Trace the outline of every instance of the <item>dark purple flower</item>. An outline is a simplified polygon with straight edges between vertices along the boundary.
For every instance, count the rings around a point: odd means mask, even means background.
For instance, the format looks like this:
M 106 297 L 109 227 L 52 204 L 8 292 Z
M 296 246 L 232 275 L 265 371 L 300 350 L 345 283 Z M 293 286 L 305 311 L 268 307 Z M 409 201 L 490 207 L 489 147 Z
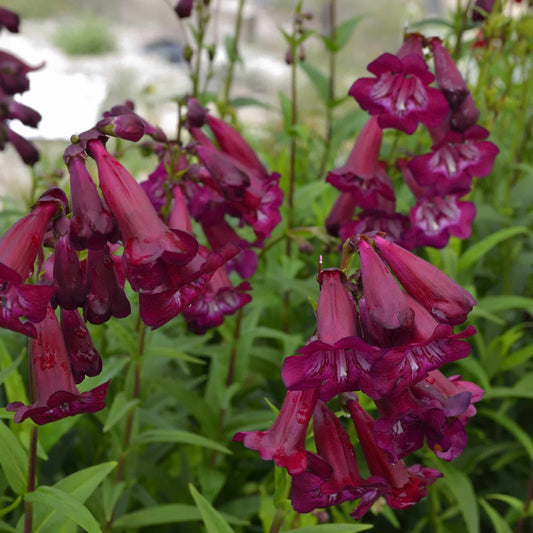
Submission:
M 430 153 L 414 157 L 407 165 L 414 179 L 420 186 L 433 188 L 437 193 L 441 195 L 456 191 L 464 193 L 469 190 L 472 177 L 485 177 L 491 173 L 495 158 L 500 150 L 491 142 L 482 140 L 488 138 L 489 132 L 485 129 L 476 125 L 461 133 L 450 131 L 447 126 L 434 129 L 431 133 L 435 143 Z
M 330 212 L 325 221 L 325 226 L 328 233 L 334 236 L 340 236 L 340 229 L 345 225 L 350 223 L 355 211 L 357 205 L 353 193 L 351 192 L 341 192 L 332 207 Z
M 494 8 L 495 0 L 476 0 L 473 7 L 472 16 L 472 20 L 476 22 L 481 22 L 485 20 L 486 14 L 490 14 Z
M 471 226 L 476 214 L 475 205 L 471 202 L 460 202 L 457 195 L 451 194 L 443 196 L 421 197 L 410 211 L 413 235 L 417 246 L 431 246 L 435 248 L 442 248 L 446 246 L 451 235 L 464 240 L 471 236 Z
M 351 192 L 357 206 L 365 209 L 378 208 L 386 210 L 394 206 L 395 197 L 393 187 L 385 169 L 385 165 L 378 160 L 382 137 L 382 130 L 376 117 L 371 117 L 361 131 L 345 165 L 329 172 L 326 181 L 342 192 Z
M 87 283 L 88 285 L 86 299 L 83 308 L 84 319 L 93 324 L 101 324 L 106 321 L 112 316 L 119 318 L 127 317 L 131 311 L 131 307 L 123 289 L 119 284 L 112 259 L 107 244 L 103 248 L 95 250 L 89 248 L 87 257 L 86 270 Z
M 452 129 L 459 131 L 464 131 L 475 124 L 479 118 L 480 112 L 476 107 L 471 94 L 454 61 L 438 37 L 430 40 L 430 44 L 433 54 L 437 84 L 439 88 L 445 97 L 450 107 L 450 116 L 449 118 Z
M 77 310 L 67 310 L 61 309 L 60 315 L 61 329 L 63 336 L 74 381 L 76 384 L 82 382 L 85 376 L 95 376 L 101 373 L 102 367 L 102 360 L 100 354 L 94 346 L 87 327 L 84 321 Z
M 313 420 L 315 442 L 318 454 L 308 453 L 308 468 L 306 472 L 294 476 L 291 491 L 291 502 L 296 512 L 307 513 L 315 509 L 337 505 L 343 502 L 361 499 L 358 509 L 358 514 L 363 515 L 371 506 L 379 495 L 379 489 L 386 486 L 385 482 L 380 478 L 363 479 L 360 474 L 354 449 L 349 437 L 341 423 L 332 411 L 328 409 L 324 402 L 319 401 L 315 409 Z
M 340 392 L 358 390 L 360 377 L 371 365 L 372 359 L 379 354 L 379 349 L 369 346 L 357 336 L 357 315 L 352 297 L 346 286 L 346 278 L 340 269 L 326 269 L 318 276 L 321 289 L 317 304 L 317 334 L 302 348 L 298 350 L 299 355 L 292 356 L 285 359 L 282 369 L 282 379 L 289 390 L 301 390 L 318 388 L 320 400 L 328 401 Z
M 306 391 L 288 391 L 282 406 L 276 419 L 271 428 L 265 431 L 242 432 L 236 433 L 233 437 L 233 441 L 243 442 L 244 446 L 250 449 L 257 450 L 262 459 L 273 460 L 277 466 L 286 468 L 290 475 L 298 475 L 305 471 L 308 463 L 305 448 L 305 439 L 309 423 L 313 414 L 317 400 L 317 390 L 308 390 Z
M 412 333 L 414 313 L 409 306 L 406 296 L 389 270 L 369 243 L 362 239 L 358 244 L 358 249 L 361 260 L 361 275 L 364 299 L 364 306 L 360 305 L 361 321 L 364 337 L 371 344 L 383 347 L 393 346 L 407 342 L 411 337 Z
M 187 118 L 186 127 L 190 127 L 199 128 L 203 127 L 207 120 L 207 116 L 208 112 L 207 108 L 203 107 L 196 98 L 191 97 L 187 99 Z
M 0 87 L 5 94 L 12 95 L 18 93 L 23 93 L 29 89 L 29 80 L 27 76 L 29 72 L 35 71 L 43 67 L 44 63 L 35 67 L 30 66 L 15 56 L 5 51 L 0 50 Z
M 439 471 L 429 468 L 424 468 L 420 465 L 414 465 L 408 468 L 402 460 L 394 464 L 389 463 L 385 453 L 376 443 L 374 439 L 374 420 L 359 404 L 354 394 L 344 396 L 347 398 L 346 404 L 354 423 L 359 441 L 371 474 L 385 479 L 388 485 L 386 488 L 380 490 L 380 495 L 384 496 L 389 506 L 394 509 L 405 509 L 414 505 L 427 495 L 427 487 L 442 475 Z M 358 520 L 361 516 L 357 508 L 351 516 Z
M 449 111 L 448 105 L 440 90 L 428 86 L 435 78 L 429 71 L 423 55 L 420 36 L 411 34 L 396 55 L 385 53 L 369 64 L 367 68 L 377 78 L 360 78 L 352 85 L 349 94 L 355 98 L 361 107 L 372 115 L 377 115 L 379 126 L 383 128 L 396 128 L 408 134 L 413 134 L 420 122 L 428 126 L 436 126 L 445 119 Z
M 42 196 L 33 207 L 31 212 L 11 226 L 0 239 L 0 326 L 32 337 L 36 337 L 36 330 L 32 323 L 37 323 L 44 319 L 48 303 L 54 292 L 54 288 L 44 285 L 24 285 L 25 280 L 32 275 L 35 261 L 38 254 L 41 249 L 42 241 L 49 221 L 64 209 L 65 204 L 60 200 L 55 198 L 53 192 Z
M 179 0 L 174 8 L 174 10 L 179 18 L 181 19 L 190 17 L 191 15 L 194 0 Z
M 133 289 L 140 292 L 160 292 L 169 288 L 174 288 L 185 282 L 181 278 L 182 267 L 194 257 L 198 250 L 198 242 L 189 234 L 179 230 L 170 230 L 160 219 L 142 188 L 122 165 L 110 155 L 98 139 L 88 140 L 89 153 L 96 161 L 98 169 L 100 186 L 108 207 L 115 217 L 120 228 L 124 245 L 123 260 L 127 277 Z
M 134 114 L 129 115 L 109 116 L 100 120 L 95 126 L 97 130 L 107 135 L 116 137 L 133 142 L 139 141 L 144 135 L 144 123 L 142 119 Z
M 16 13 L 4 7 L 0 7 L 0 28 L 4 27 L 10 32 L 14 33 L 18 33 L 19 31 L 20 18 Z
M 64 340 L 54 312 L 49 306 L 44 320 L 36 325 L 37 333 L 37 339 L 31 340 L 29 351 L 31 371 L 31 376 L 34 386 L 36 401 L 31 405 L 25 405 L 20 402 L 13 402 L 7 405 L 6 410 L 16 412 L 14 422 L 19 423 L 30 417 L 36 424 L 40 425 L 83 413 L 90 413 L 99 411 L 105 407 L 105 397 L 109 381 L 89 391 L 80 394 L 77 389 L 73 377 Z
M 131 100 L 127 100 L 124 104 L 113 106 L 110 110 L 103 113 L 104 118 L 124 116 L 132 116 L 141 121 L 144 127 L 144 133 L 151 136 L 154 140 L 163 142 L 166 141 L 166 136 L 162 130 L 158 127 L 154 126 L 134 112 L 134 104 Z M 135 126 L 136 131 L 139 131 L 137 126 Z
M 373 239 L 377 248 L 406 291 L 421 304 L 439 321 L 454 325 L 463 323 L 476 302 L 472 295 L 441 271 L 426 261 L 418 257 L 399 246 L 377 235 Z
M 72 216 L 70 220 L 70 238 L 72 243 L 77 250 L 92 249 L 101 249 L 108 242 L 115 242 L 121 237 L 116 221 L 102 200 L 92 178 L 85 165 L 85 155 L 82 148 L 78 145 L 70 145 L 65 152 L 64 159 L 69 168 L 70 178 L 70 190 L 72 209 Z
M 413 249 L 416 245 L 410 230 L 411 226 L 409 217 L 396 212 L 389 212 L 373 209 L 369 209 L 359 212 L 355 220 L 349 221 L 343 224 L 339 231 L 339 236 L 343 242 L 347 240 L 354 235 L 379 231 L 384 233 L 385 238 L 409 250 Z
M 13 120 L 17 120 L 30 127 L 36 128 L 42 117 L 37 111 L 27 106 L 16 101 L 11 96 L 3 95 L 0 98 L 0 104 L 4 109 L 2 113 L 4 116 L 2 118 Z
M 54 254 L 53 275 L 53 285 L 55 289 L 54 300 L 55 304 L 67 310 L 73 310 L 79 307 L 83 306 L 87 293 L 87 284 L 85 280 L 85 275 L 77 253 L 71 244 L 69 234 L 70 220 L 66 217 L 62 217 L 54 224 L 54 232 L 56 235 L 56 241 Z
M 39 152 L 35 146 L 29 141 L 6 126 L 5 128 L 7 136 L 8 141 L 12 144 L 25 164 L 32 166 L 39 160 Z

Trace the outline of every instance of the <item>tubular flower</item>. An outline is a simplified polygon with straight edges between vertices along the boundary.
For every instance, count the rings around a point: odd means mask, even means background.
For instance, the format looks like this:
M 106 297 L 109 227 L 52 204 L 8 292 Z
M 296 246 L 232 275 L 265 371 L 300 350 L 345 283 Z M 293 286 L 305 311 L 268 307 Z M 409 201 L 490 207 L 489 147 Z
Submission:
M 347 289 L 345 276 L 340 269 L 324 269 L 318 279 L 321 289 L 317 304 L 317 334 L 302 348 L 298 350 L 299 354 L 285 359 L 282 369 L 282 378 L 288 390 L 301 390 L 318 388 L 320 400 L 328 401 L 341 392 L 359 389 L 359 381 L 361 377 L 371 365 L 373 359 L 378 354 L 379 350 L 369 346 L 357 336 L 357 314 L 352 297 Z
M 294 509 L 301 513 L 308 513 L 315 509 L 339 504 L 346 501 L 362 500 L 357 508 L 357 516 L 363 516 L 379 495 L 379 489 L 386 486 L 383 479 L 377 476 L 366 481 L 361 477 L 357 463 L 355 452 L 348 435 L 339 420 L 324 402 L 319 401 L 315 409 L 313 418 L 314 436 L 318 454 L 308 453 L 308 469 L 303 474 L 294 475 L 291 492 L 291 501 Z
M 87 283 L 88 284 L 87 295 L 83 308 L 84 319 L 93 324 L 101 324 L 107 321 L 112 316 L 119 318 L 127 317 L 131 311 L 131 307 L 123 289 L 118 282 L 114 267 L 113 260 L 110 255 L 109 247 L 106 244 L 103 248 L 96 250 L 89 249 L 87 257 L 86 269 Z
M 20 59 L 13 55 L 5 51 L 0 50 L 0 87 L 5 94 L 12 95 L 25 92 L 29 89 L 29 80 L 27 76 L 29 72 L 35 71 L 41 68 L 44 64 L 44 63 L 35 67 L 30 66 Z
M 198 251 L 198 242 L 189 234 L 179 230 L 171 230 L 161 221 L 148 198 L 140 186 L 121 164 L 108 153 L 99 139 L 92 139 L 87 142 L 90 155 L 96 160 L 99 176 L 100 186 L 108 207 L 115 217 L 121 231 L 124 248 L 123 260 L 127 278 L 134 290 L 140 292 L 160 292 L 169 288 L 174 288 L 186 282 L 181 279 L 182 267 L 190 261 Z
M 102 360 L 91 339 L 87 326 L 77 310 L 72 311 L 61 309 L 60 318 L 61 328 L 66 347 L 74 381 L 76 384 L 82 382 L 85 376 L 95 376 L 101 373 L 102 367 Z
M 233 441 L 243 442 L 244 446 L 250 449 L 257 450 L 262 459 L 273 460 L 277 466 L 286 468 L 290 475 L 295 475 L 303 473 L 309 465 L 305 448 L 305 437 L 317 400 L 317 390 L 307 390 L 305 391 L 288 391 L 277 418 L 271 428 L 265 431 L 239 432 L 234 435 Z
M 387 483 L 386 488 L 380 490 L 380 495 L 384 496 L 389 506 L 394 509 L 406 509 L 417 503 L 427 495 L 427 487 L 442 475 L 439 471 L 429 468 L 424 468 L 420 465 L 414 465 L 408 468 L 402 460 L 392 464 L 388 462 L 385 452 L 379 448 L 374 439 L 374 420 L 359 404 L 354 394 L 345 395 L 346 405 L 349 411 L 357 433 L 358 438 L 371 474 L 382 477 Z M 360 515 L 351 514 L 355 519 L 360 518 Z
M 36 325 L 37 333 L 37 338 L 31 341 L 29 350 L 31 375 L 34 386 L 36 401 L 31 405 L 26 406 L 20 402 L 13 402 L 7 405 L 6 410 L 15 412 L 14 422 L 19 423 L 30 417 L 35 423 L 41 425 L 79 414 L 99 411 L 105 407 L 105 397 L 109 381 L 89 391 L 80 394 L 76 387 L 70 365 L 67 351 L 60 328 L 52 308 L 49 306 L 44 320 Z
M 33 323 L 37 323 L 44 319 L 48 303 L 54 292 L 54 288 L 43 285 L 24 285 L 25 280 L 32 275 L 35 261 L 41 247 L 43 239 L 48 223 L 66 207 L 66 198 L 63 192 L 58 189 L 46 193 L 34 204 L 31 213 L 16 222 L 0 239 L 0 300 L 2 304 L 0 308 L 0 326 L 33 337 L 37 334 Z
M 20 20 L 18 15 L 14 12 L 4 7 L 0 7 L 0 28 L 4 27 L 10 32 L 14 33 L 18 33 L 19 29 Z
M 422 50 L 422 37 L 411 33 L 396 55 L 385 53 L 369 64 L 367 68 L 377 78 L 362 78 L 355 81 L 348 94 L 354 97 L 362 108 L 378 118 L 378 123 L 381 128 L 395 128 L 411 135 L 417 128 L 419 122 L 431 127 L 437 126 L 445 119 L 449 111 L 448 105 L 442 93 L 437 89 L 428 86 L 434 79 L 425 62 Z
M 413 178 L 420 186 L 435 190 L 436 194 L 443 195 L 453 192 L 459 192 L 466 193 L 470 188 L 472 177 L 486 177 L 491 173 L 495 159 L 500 150 L 491 142 L 484 140 L 490 135 L 486 129 L 476 125 L 461 133 L 450 131 L 448 124 L 440 127 L 430 130 L 434 143 L 431 152 L 413 158 L 407 165 L 412 174 Z
M 392 184 L 383 164 L 378 161 L 382 137 L 382 130 L 376 117 L 371 117 L 360 133 L 345 165 L 329 172 L 326 181 L 342 192 L 351 192 L 356 205 L 362 208 L 384 208 L 394 204 L 395 199 Z

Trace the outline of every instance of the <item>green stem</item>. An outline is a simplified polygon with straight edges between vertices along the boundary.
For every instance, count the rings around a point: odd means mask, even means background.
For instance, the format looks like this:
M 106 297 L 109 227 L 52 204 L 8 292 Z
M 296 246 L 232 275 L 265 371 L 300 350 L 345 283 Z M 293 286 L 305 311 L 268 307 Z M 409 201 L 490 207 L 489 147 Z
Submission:
M 468 0 L 467 4 L 464 10 L 462 8 L 462 4 L 461 0 L 457 0 L 457 10 L 456 14 L 457 24 L 456 40 L 454 49 L 452 53 L 452 57 L 456 63 L 460 57 L 462 44 L 462 38 L 467 26 L 467 19 L 471 3 L 471 0 Z
M 27 486 L 26 493 L 34 492 L 36 485 L 37 448 L 38 436 L 38 427 L 36 426 L 31 427 L 30 440 Z M 33 505 L 31 502 L 25 501 L 24 526 L 24 533 L 32 533 L 33 523 Z
M 195 98 L 198 97 L 200 84 L 200 75 L 202 60 L 202 54 L 204 47 L 204 42 L 206 26 L 206 21 L 204 17 L 204 9 L 203 0 L 196 3 L 197 7 L 197 19 L 198 27 L 196 35 L 196 50 L 195 65 L 191 76 L 193 87 L 192 93 Z
M 332 104 L 335 98 L 335 86 L 336 64 L 336 51 L 332 50 L 328 48 L 329 62 L 328 97 L 328 103 L 326 111 L 326 132 L 323 156 L 321 162 L 317 180 L 322 179 L 328 160 L 331 148 L 332 135 L 333 109 Z M 329 37 L 331 42 L 335 42 L 336 36 L 336 0 L 329 0 Z
M 229 63 L 224 85 L 222 100 L 220 105 L 222 118 L 224 120 L 228 113 L 228 105 L 232 84 L 233 83 L 234 69 L 239 56 L 239 43 L 242 25 L 243 11 L 245 0 L 239 0 L 238 8 L 236 17 L 234 34 L 229 59 Z
M 284 510 L 278 509 L 277 509 L 275 513 L 271 527 L 269 531 L 269 533 L 279 533 L 284 523 L 285 515 L 286 514 Z
M 524 505 L 523 513 L 519 521 L 516 526 L 514 533 L 522 533 L 524 526 L 526 522 L 526 518 L 533 498 L 533 470 L 532 468 L 530 475 L 526 497 Z
M 136 400 L 140 397 L 141 383 L 142 357 L 144 353 L 146 337 L 146 327 L 139 314 L 135 329 L 137 333 L 137 348 L 135 353 L 130 355 L 130 365 L 134 364 L 134 371 L 132 393 L 132 400 Z M 133 430 L 133 426 L 137 407 L 134 405 L 130 410 L 125 424 L 122 442 L 122 450 L 118 459 L 117 470 L 115 480 L 117 484 L 123 480 L 126 460 Z M 104 532 L 108 533 L 111 531 L 115 516 L 116 506 L 105 524 Z

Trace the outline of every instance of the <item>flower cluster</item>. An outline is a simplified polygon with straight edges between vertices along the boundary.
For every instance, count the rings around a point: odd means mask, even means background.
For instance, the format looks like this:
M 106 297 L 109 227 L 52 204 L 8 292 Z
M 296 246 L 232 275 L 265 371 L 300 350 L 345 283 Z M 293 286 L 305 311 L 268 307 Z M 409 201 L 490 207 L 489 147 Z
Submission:
M 34 205 L 31 212 L 12 226 L 0 240 L 1 326 L 30 336 L 30 376 L 35 402 L 28 406 L 16 401 L 8 405 L 8 410 L 16 411 L 15 422 L 29 418 L 39 425 L 83 412 L 93 412 L 103 408 L 108 382 L 82 395 L 75 388 L 85 377 L 98 375 L 102 369 L 102 360 L 91 339 L 86 323 L 100 325 L 112 317 L 123 318 L 130 314 L 131 306 L 125 291 L 126 280 L 138 295 L 140 316 L 146 325 L 156 329 L 181 313 L 191 331 L 201 334 L 223 322 L 225 316 L 233 313 L 251 300 L 249 283 L 245 281 L 235 286 L 230 277 L 231 270 L 248 279 L 255 271 L 258 260 L 253 248 L 262 246 L 279 220 L 279 209 L 282 199 L 277 174 L 269 174 L 239 133 L 221 120 L 209 116 L 196 100 L 190 100 L 186 122 L 192 140 L 187 147 L 168 139 L 162 131 L 136 114 L 131 103 L 114 107 L 91 129 L 73 137 L 64 154 L 70 180 L 70 200 L 60 188 L 49 189 Z M 110 136 L 137 142 L 146 134 L 153 138 L 149 146 L 161 157 L 158 166 L 146 182 L 140 185 L 106 147 Z M 242 238 L 227 217 L 238 218 L 238 225 L 249 225 L 256 235 L 252 243 Z M 214 145 L 200 129 L 206 120 L 219 145 Z M 205 245 L 198 241 L 193 230 L 192 216 L 203 230 Z M 98 175 L 98 188 L 88 168 L 88 159 L 94 160 Z M 25 284 L 33 273 L 37 260 L 36 284 Z M 45 256 L 43 246 L 54 250 Z M 56 316 L 55 308 L 59 308 L 60 324 Z
M 260 456 L 286 469 L 293 479 L 291 497 L 294 509 L 301 513 L 348 501 L 361 500 L 351 516 L 360 519 L 381 495 L 393 509 L 403 509 L 415 504 L 426 495 L 428 486 L 441 476 L 439 471 L 416 464 L 408 467 L 404 461 L 405 457 L 424 446 L 424 440 L 439 458 L 450 461 L 461 454 L 466 444 L 465 423 L 476 411 L 472 404 L 481 399 L 483 391 L 473 383 L 462 381 L 460 376 L 447 377 L 439 370 L 444 364 L 466 357 L 471 349 L 463 339 L 476 333 L 471 326 L 456 334 L 452 326 L 463 323 L 476 302 L 470 294 L 439 270 L 378 233 L 370 233 L 350 238 L 344 247 L 360 256 L 361 267 L 349 280 L 341 269 L 332 268 L 319 271 L 320 292 L 316 310 L 317 327 L 315 333 L 297 354 L 284 359 L 282 377 L 288 391 L 276 421 L 269 430 L 237 433 L 233 439 L 259 452 Z M 361 476 L 353 446 L 343 426 L 326 404 L 336 397 L 351 416 L 371 477 L 366 480 Z M 377 421 L 362 408 L 357 396 L 357 390 L 374 400 L 378 416 Z M 316 452 L 306 449 L 306 435 L 312 418 Z
M 473 203 L 459 200 L 470 192 L 473 177 L 485 177 L 490 174 L 498 149 L 494 144 L 486 140 L 490 132 L 476 124 L 479 114 L 467 85 L 445 47 L 438 38 L 426 39 L 421 34 L 407 34 L 403 45 L 395 55 L 388 53 L 382 55 L 368 65 L 368 70 L 376 77 L 357 79 L 348 92 L 371 117 L 359 135 L 345 165 L 329 172 L 326 180 L 339 190 L 340 194 L 326 221 L 328 231 L 344 240 L 357 233 L 372 231 L 385 231 L 388 239 L 410 249 L 423 245 L 439 248 L 446 246 L 451 235 L 463 239 L 470 236 L 475 210 Z M 394 128 L 410 135 L 416 132 L 419 122 L 426 126 L 433 143 L 430 153 L 400 159 L 395 163 L 416 200 L 408 216 L 396 212 L 394 188 L 387 173 L 386 164 L 379 159 L 383 128 Z M 424 56 L 424 46 L 432 52 L 435 75 L 430 72 Z M 429 86 L 436 79 L 438 88 Z M 353 220 L 357 208 L 361 209 Z
M 3 150 L 7 141 L 12 144 L 25 164 L 33 165 L 39 160 L 39 152 L 32 143 L 11 129 L 9 125 L 12 120 L 17 120 L 29 127 L 36 128 L 41 119 L 41 115 L 35 110 L 15 100 L 14 95 L 26 92 L 29 88 L 28 73 L 40 69 L 43 65 L 33 67 L 7 51 L 0 50 L 0 150 Z M 4 28 L 13 33 L 18 33 L 20 20 L 17 14 L 5 8 L 0 8 L 0 29 Z

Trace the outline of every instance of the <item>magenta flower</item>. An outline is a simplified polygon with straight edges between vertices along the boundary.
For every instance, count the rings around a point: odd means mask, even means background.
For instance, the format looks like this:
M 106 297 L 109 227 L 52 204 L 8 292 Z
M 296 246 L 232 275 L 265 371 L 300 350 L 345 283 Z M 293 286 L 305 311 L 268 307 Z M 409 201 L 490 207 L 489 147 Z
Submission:
M 140 132 L 140 128 L 136 125 L 139 120 L 142 124 L 144 129 L 144 133 L 151 136 L 155 141 L 166 142 L 166 136 L 162 130 L 158 127 L 154 126 L 134 112 L 134 104 L 131 100 L 127 100 L 124 104 L 113 106 L 110 110 L 103 113 L 104 118 L 127 116 L 135 118 L 137 123 L 130 122 L 130 124 L 133 128 L 135 130 L 134 137 L 138 136 Z
M 10 32 L 14 33 L 18 33 L 20 20 L 19 16 L 14 12 L 4 7 L 0 7 L 0 28 L 4 27 Z
M 369 64 L 367 68 L 377 78 L 359 78 L 352 86 L 348 94 L 354 97 L 362 108 L 378 118 L 378 123 L 381 128 L 395 128 L 411 135 L 417 128 L 419 122 L 432 127 L 437 126 L 445 119 L 449 111 L 446 100 L 440 91 L 428 85 L 434 81 L 434 76 L 430 73 L 422 52 L 421 35 L 410 34 L 396 55 L 385 53 Z
M 314 435 L 318 454 L 308 453 L 308 471 L 294 476 L 291 491 L 291 502 L 296 512 L 307 513 L 318 508 L 329 507 L 347 501 L 361 500 L 357 508 L 357 516 L 362 517 L 372 505 L 379 495 L 379 489 L 386 486 L 383 479 L 378 477 L 365 480 L 361 477 L 357 463 L 355 452 L 348 435 L 339 420 L 324 402 L 318 401 L 313 417 Z
M 0 98 L 0 105 L 2 108 L 2 118 L 4 119 L 17 120 L 30 127 L 36 128 L 42 117 L 36 110 L 14 100 L 11 96 L 1 95 Z
M 108 242 L 116 242 L 120 236 L 119 230 L 115 220 L 99 195 L 93 180 L 85 165 L 85 153 L 80 145 L 70 145 L 65 151 L 64 160 L 69 169 L 70 177 L 70 192 L 72 208 L 72 216 L 70 220 L 70 238 L 73 245 L 78 250 L 102 248 Z
M 393 187 L 385 169 L 385 165 L 378 160 L 382 137 L 382 131 L 377 118 L 371 117 L 361 131 L 345 165 L 329 172 L 326 181 L 342 192 L 351 192 L 356 205 L 365 209 L 379 208 L 384 209 L 393 207 L 395 199 Z
M 394 509 L 406 509 L 417 503 L 427 495 L 427 487 L 442 475 L 439 471 L 429 468 L 424 468 L 420 465 L 414 465 L 408 468 L 402 460 L 392 464 L 388 462 L 385 452 L 377 445 L 374 439 L 374 420 L 359 404 L 354 394 L 346 395 L 346 404 L 352 418 L 360 444 L 371 474 L 382 477 L 387 483 L 387 487 L 380 490 L 380 495 L 384 496 L 389 506 Z M 361 517 L 356 510 L 352 516 L 357 519 Z
M 330 212 L 325 221 L 325 226 L 328 233 L 333 236 L 339 236 L 340 229 L 346 224 L 350 224 L 357 205 L 352 192 L 341 192 L 338 196 Z
M 412 334 L 414 313 L 409 306 L 406 296 L 386 266 L 372 247 L 366 241 L 362 240 L 358 243 L 358 249 L 361 260 L 361 272 L 364 300 L 364 306 L 360 305 L 361 321 L 362 329 L 370 343 L 382 347 L 394 346 L 408 341 Z
M 60 315 L 61 329 L 71 368 L 74 381 L 76 384 L 82 382 L 85 376 L 95 376 L 101 373 L 102 367 L 102 360 L 100 354 L 94 346 L 87 327 L 84 321 L 77 310 L 67 310 L 61 309 Z
M 463 239 L 470 237 L 472 223 L 476 213 L 475 205 L 471 202 L 459 201 L 458 195 L 451 194 L 443 196 L 421 197 L 410 211 L 413 235 L 417 246 L 431 246 L 435 248 L 442 248 L 446 246 L 451 235 Z
M 30 213 L 15 223 L 0 239 L 0 299 L 2 304 L 0 308 L 0 326 L 35 338 L 37 333 L 33 323 L 37 323 L 44 319 L 48 303 L 54 292 L 54 288 L 43 285 L 24 285 L 25 280 L 32 275 L 35 261 L 40 250 L 45 232 L 48 224 L 66 205 L 66 198 L 61 190 L 55 197 L 56 191 L 49 191 L 38 200 Z
M 317 390 L 308 390 L 306 391 L 288 391 L 277 418 L 271 428 L 265 431 L 242 432 L 236 433 L 233 437 L 233 441 L 243 442 L 244 446 L 250 449 L 257 450 L 262 459 L 273 460 L 277 466 L 286 468 L 290 475 L 297 475 L 302 473 L 306 470 L 308 463 L 307 455 L 305 449 L 305 439 L 309 423 L 313 414 L 317 400 Z
M 97 130 L 107 135 L 134 142 L 138 141 L 143 137 L 145 132 L 144 127 L 144 121 L 136 115 L 132 114 L 130 115 L 112 116 L 105 117 L 98 122 L 95 126 Z
M 450 115 L 449 119 L 452 129 L 458 131 L 464 131 L 475 124 L 479 118 L 480 112 L 476 107 L 471 94 L 466 84 L 449 53 L 438 38 L 433 38 L 430 42 L 430 46 L 432 50 L 438 87 L 445 97 L 450 107 Z
M 285 359 L 282 368 L 282 378 L 288 390 L 301 390 L 318 388 L 320 400 L 328 401 L 340 392 L 358 390 L 360 378 L 370 367 L 373 360 L 379 353 L 379 349 L 369 346 L 357 336 L 357 315 L 353 299 L 346 286 L 346 278 L 340 269 L 326 269 L 318 276 L 321 289 L 317 304 L 317 334 L 302 348 L 298 350 L 299 355 L 292 356 Z
M 158 292 L 179 286 L 185 282 L 181 279 L 182 267 L 192 259 L 198 250 L 198 242 L 189 234 L 179 230 L 171 230 L 161 221 L 148 198 L 141 187 L 122 165 L 107 152 L 100 140 L 92 139 L 88 141 L 88 148 L 92 157 L 96 160 L 99 175 L 100 187 L 109 208 L 118 222 L 124 244 L 123 262 L 128 280 L 135 291 L 144 292 Z
M 53 285 L 55 289 L 54 299 L 55 305 L 59 305 L 63 308 L 69 310 L 73 310 L 84 305 L 87 293 L 87 285 L 84 272 L 77 253 L 71 244 L 69 234 L 70 221 L 67 217 L 63 216 L 55 222 L 54 231 L 57 237 L 55 247 L 53 269 Z
M 194 0 L 179 0 L 175 5 L 174 9 L 178 17 L 182 19 L 190 17 L 191 15 Z
M 29 89 L 29 80 L 27 76 L 29 72 L 35 71 L 43 67 L 44 63 L 35 67 L 30 66 L 20 59 L 6 51 L 0 50 L 0 88 L 5 94 L 12 95 L 18 93 L 23 93 Z
M 131 311 L 131 307 L 123 289 L 119 284 L 108 246 L 106 244 L 103 248 L 96 250 L 88 249 L 86 268 L 86 276 L 88 285 L 86 298 L 83 308 L 84 319 L 93 324 L 101 324 L 107 321 L 112 316 L 119 318 L 127 317 Z
M 15 412 L 14 420 L 17 424 L 30 417 L 35 423 L 40 425 L 83 413 L 90 413 L 99 411 L 105 407 L 105 397 L 109 381 L 89 391 L 80 394 L 77 389 L 73 377 L 64 340 L 54 312 L 49 306 L 44 320 L 36 325 L 37 333 L 37 339 L 31 340 L 29 351 L 31 370 L 31 376 L 34 386 L 36 401 L 31 405 L 25 405 L 20 402 L 13 402 L 7 405 L 6 410 Z
M 13 146 L 22 160 L 26 165 L 33 166 L 39 159 L 39 153 L 36 147 L 29 141 L 5 125 L 5 130 L 8 140 Z
M 453 325 L 460 324 L 465 321 L 468 314 L 476 303 L 471 294 L 434 266 L 397 245 L 377 235 L 372 238 L 380 253 L 406 291 L 421 304 L 439 321 Z
M 408 167 L 414 179 L 420 186 L 433 188 L 440 196 L 454 191 L 463 192 L 469 191 L 472 177 L 485 177 L 491 173 L 495 158 L 500 150 L 491 142 L 482 140 L 488 138 L 489 132 L 485 129 L 476 125 L 461 133 L 450 131 L 449 126 L 445 125 L 430 131 L 434 141 L 431 152 L 415 157 L 408 163 Z

